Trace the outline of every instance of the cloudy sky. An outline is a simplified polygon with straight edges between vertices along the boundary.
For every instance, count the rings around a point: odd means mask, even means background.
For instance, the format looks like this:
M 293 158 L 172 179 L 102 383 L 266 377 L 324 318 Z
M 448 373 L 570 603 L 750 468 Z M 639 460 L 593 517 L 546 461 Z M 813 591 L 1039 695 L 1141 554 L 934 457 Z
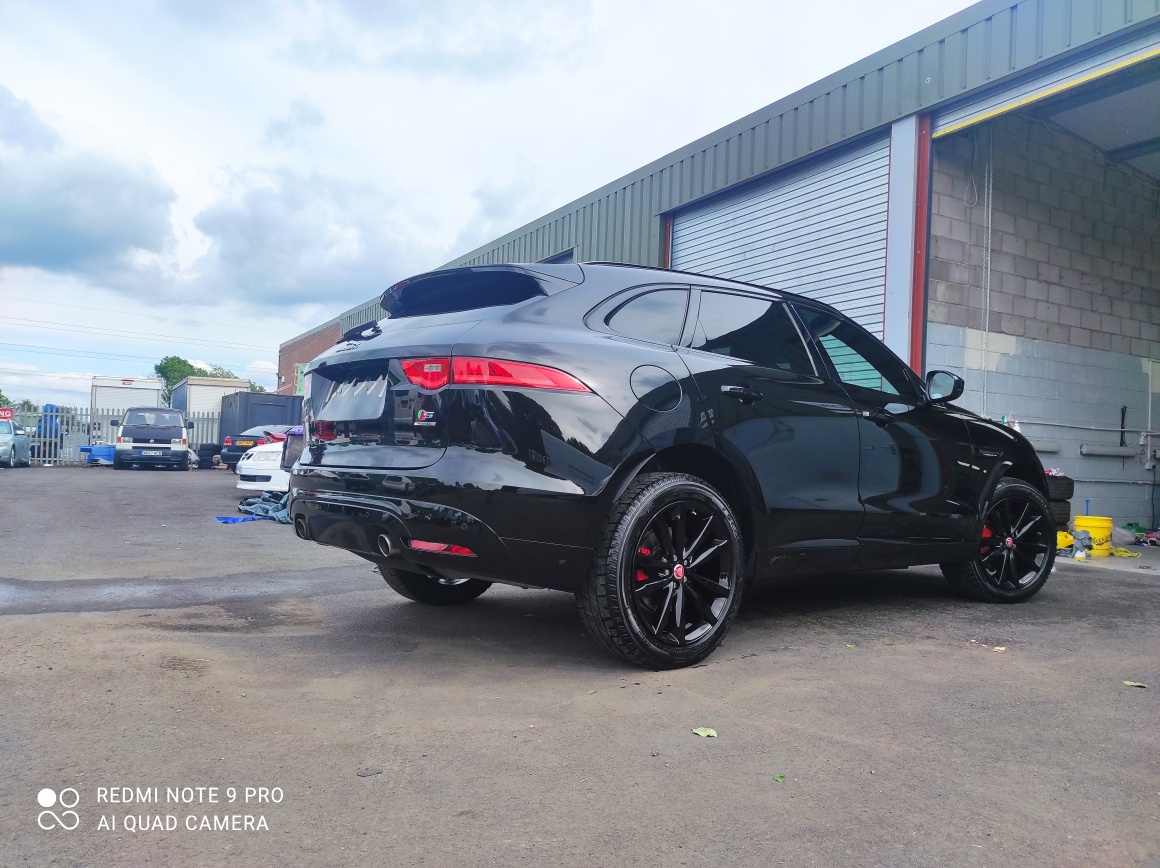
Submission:
M 91 375 L 145 376 L 165 354 L 225 367 L 273 389 L 278 344 L 378 294 L 398 278 L 433 268 L 967 6 L 964 0 L 830 0 L 822 4 L 774 0 L 218 0 L 0 0 L 0 390 L 10 398 L 87 405 Z

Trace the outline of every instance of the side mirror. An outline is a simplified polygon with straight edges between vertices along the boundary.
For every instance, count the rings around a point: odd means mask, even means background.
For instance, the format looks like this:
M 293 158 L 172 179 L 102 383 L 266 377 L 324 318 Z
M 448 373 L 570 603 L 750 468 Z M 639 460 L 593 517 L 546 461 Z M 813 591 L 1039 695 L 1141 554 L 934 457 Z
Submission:
M 27 435 L 26 430 L 22 427 L 17 426 L 16 428 L 15 426 L 13 432 L 15 436 Z
M 195 423 L 191 421 L 185 423 L 185 428 L 192 430 L 195 428 Z
M 110 420 L 110 426 L 115 428 L 120 426 L 120 424 L 119 420 Z
M 928 398 L 933 403 L 946 403 L 954 400 L 963 394 L 965 384 L 962 378 L 950 372 L 936 370 L 928 373 L 926 383 Z

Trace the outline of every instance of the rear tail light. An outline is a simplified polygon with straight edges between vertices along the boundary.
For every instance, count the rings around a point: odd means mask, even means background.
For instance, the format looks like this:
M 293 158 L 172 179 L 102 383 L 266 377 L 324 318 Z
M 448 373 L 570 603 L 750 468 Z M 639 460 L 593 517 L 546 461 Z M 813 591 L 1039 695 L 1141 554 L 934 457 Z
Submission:
M 223 445 L 226 447 L 233 447 L 233 438 L 228 436 L 224 438 Z
M 334 421 L 314 421 L 311 427 L 311 433 L 315 439 L 327 441 L 331 441 L 337 438 Z
M 458 384 L 500 386 L 514 388 L 534 388 L 581 392 L 589 392 L 588 387 L 571 375 L 550 367 L 504 360 L 467 357 L 458 357 L 453 359 L 441 358 L 411 359 L 401 361 L 404 372 L 411 383 L 422 388 L 434 390 L 452 383 Z
M 262 445 L 266 444 L 267 440 L 263 437 L 261 437 L 256 440 L 256 445 Z
M 438 389 L 448 384 L 451 374 L 451 360 L 447 358 L 402 359 L 401 364 L 405 374 L 411 383 L 422 388 L 432 390 Z
M 414 550 L 433 553 L 437 553 L 471 557 L 476 557 L 476 554 L 471 549 L 456 545 L 446 544 L 416 540 L 411 540 L 409 546 Z
M 553 368 L 525 363 L 467 357 L 453 359 L 453 382 L 468 384 L 550 389 L 587 392 L 588 388 L 573 376 Z

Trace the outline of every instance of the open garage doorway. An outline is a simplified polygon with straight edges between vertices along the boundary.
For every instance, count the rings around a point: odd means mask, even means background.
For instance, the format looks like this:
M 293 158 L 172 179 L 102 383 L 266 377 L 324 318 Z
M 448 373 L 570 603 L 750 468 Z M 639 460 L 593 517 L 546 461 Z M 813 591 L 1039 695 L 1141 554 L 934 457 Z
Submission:
M 1004 110 L 1002 93 L 977 108 L 977 118 L 960 110 L 950 123 L 936 124 L 932 152 L 932 190 L 926 338 L 927 368 L 949 368 L 962 374 L 969 385 L 961 403 L 978 413 L 1017 425 L 1033 441 L 1046 467 L 1058 467 L 1077 481 L 1073 512 L 1112 516 L 1117 524 L 1152 522 L 1154 487 L 1153 449 L 1160 447 L 1151 381 L 1160 357 L 1160 61 L 1145 59 L 1049 88 L 1037 99 L 1030 83 Z

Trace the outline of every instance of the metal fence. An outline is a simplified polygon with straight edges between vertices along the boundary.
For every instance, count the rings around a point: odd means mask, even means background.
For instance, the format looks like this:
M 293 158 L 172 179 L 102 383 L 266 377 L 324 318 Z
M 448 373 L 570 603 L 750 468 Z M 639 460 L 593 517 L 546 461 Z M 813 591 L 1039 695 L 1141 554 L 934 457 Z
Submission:
M 30 438 L 32 464 L 81 465 L 88 463 L 88 456 L 80 450 L 80 446 L 114 444 L 117 430 L 111 423 L 124 417 L 125 410 L 62 407 L 56 410 L 23 411 L 18 409 L 13 413 L 16 424 L 25 428 Z M 215 444 L 219 442 L 220 414 L 211 412 L 186 413 L 186 420 L 195 424 L 189 436 L 190 446 L 196 450 L 201 444 Z

